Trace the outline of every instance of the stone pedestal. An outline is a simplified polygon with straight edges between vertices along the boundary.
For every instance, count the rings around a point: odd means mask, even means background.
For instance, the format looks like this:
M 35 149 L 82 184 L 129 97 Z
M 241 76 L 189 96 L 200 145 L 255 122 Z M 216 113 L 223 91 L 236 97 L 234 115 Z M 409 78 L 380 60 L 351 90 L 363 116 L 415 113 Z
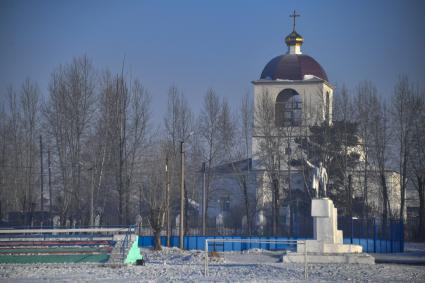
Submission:
M 342 231 L 337 229 L 337 210 L 334 206 L 332 201 L 326 197 L 322 199 L 313 199 L 312 202 L 311 213 L 314 220 L 313 224 L 314 234 L 314 238 L 318 241 L 322 241 L 328 243 L 342 244 Z
M 374 258 L 367 254 L 362 254 L 362 246 L 358 245 L 349 245 L 343 244 L 343 235 L 342 231 L 337 229 L 337 210 L 332 201 L 328 198 L 323 198 L 319 199 L 313 199 L 312 202 L 311 213 L 313 218 L 314 240 L 306 240 L 306 246 L 301 242 L 297 243 L 297 253 L 289 253 L 283 257 L 283 262 L 304 262 L 304 253 L 306 250 L 307 256 L 307 261 L 317 263 L 357 263 L 374 264 Z

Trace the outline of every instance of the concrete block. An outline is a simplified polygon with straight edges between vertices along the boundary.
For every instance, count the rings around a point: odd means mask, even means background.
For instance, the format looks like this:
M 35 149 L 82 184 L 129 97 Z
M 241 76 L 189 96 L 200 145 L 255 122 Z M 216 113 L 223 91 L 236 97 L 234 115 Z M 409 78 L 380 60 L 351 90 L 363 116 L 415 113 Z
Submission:
M 331 218 L 317 217 L 315 217 L 313 221 L 314 225 L 314 238 L 320 241 L 328 242 L 329 243 L 333 243 L 335 242 L 336 226 L 333 225 Z
M 326 244 L 326 242 L 323 246 L 323 253 L 343 254 L 344 253 L 361 253 L 362 251 L 362 246 L 356 245 L 333 244 Z
M 321 198 L 323 199 L 313 199 L 312 202 L 311 213 L 313 217 L 330 217 L 333 209 L 333 203 L 330 199 L 326 198 Z
M 361 253 L 362 251 L 362 246 L 358 245 L 354 245 L 336 244 L 325 243 L 320 241 L 312 240 L 307 240 L 307 252 L 310 253 L 321 253 L 325 254 L 330 253 L 334 254 L 355 253 Z M 298 243 L 297 246 L 297 252 L 299 253 L 303 253 L 304 251 L 304 244 Z
M 343 232 L 341 230 L 337 230 L 336 235 L 335 243 L 338 244 L 342 244 L 343 242 Z
M 332 263 L 335 264 L 375 264 L 375 260 L 373 256 L 365 253 L 359 254 L 323 254 L 309 253 L 306 257 L 307 264 L 311 263 L 326 264 Z M 288 253 L 282 257 L 282 263 L 304 263 L 305 257 L 303 253 L 297 253 Z

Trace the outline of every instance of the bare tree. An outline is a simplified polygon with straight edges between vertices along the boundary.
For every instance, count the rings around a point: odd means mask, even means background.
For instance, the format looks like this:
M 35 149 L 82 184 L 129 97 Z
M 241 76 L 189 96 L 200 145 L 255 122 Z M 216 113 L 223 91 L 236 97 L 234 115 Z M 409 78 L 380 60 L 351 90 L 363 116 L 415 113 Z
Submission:
M 84 57 L 76 58 L 69 64 L 64 66 L 60 66 L 57 70 L 53 72 L 49 87 L 49 99 L 44 109 L 46 120 L 49 127 L 49 133 L 54 141 L 61 179 L 61 193 L 58 200 L 60 209 L 61 218 L 63 222 L 70 216 L 77 220 L 81 220 L 82 202 L 79 200 L 81 192 L 81 180 L 83 165 L 81 161 L 82 147 L 92 115 L 94 102 L 95 88 L 94 72 L 91 64 L 88 58 Z
M 392 97 L 391 103 L 392 119 L 392 123 L 394 127 L 394 131 L 396 138 L 396 142 L 398 149 L 398 155 L 400 178 L 400 206 L 399 217 L 403 221 L 405 208 L 405 195 L 407 184 L 408 168 L 408 164 L 411 152 L 410 153 L 411 143 L 410 145 L 413 130 L 412 126 L 416 115 L 418 106 L 413 103 L 412 87 L 410 85 L 407 77 L 400 77 L 400 78 L 395 87 L 394 95 Z
M 412 101 L 417 112 L 413 117 L 411 147 L 411 157 L 409 160 L 409 171 L 412 182 L 418 193 L 419 205 L 419 218 L 417 236 L 421 240 L 425 239 L 425 146 L 424 148 L 425 140 L 425 126 L 424 122 L 425 118 L 425 96 L 424 92 L 415 91 Z
M 150 144 L 151 134 L 150 107 L 150 95 L 138 80 L 131 80 L 126 77 L 123 72 L 119 75 L 112 76 L 108 71 L 104 73 L 100 91 L 99 118 L 97 124 L 97 134 L 99 147 L 96 160 L 101 160 L 100 169 L 97 174 L 97 195 L 101 190 L 100 198 L 96 201 L 109 218 L 109 222 L 115 221 L 121 224 L 128 224 L 135 210 L 132 210 L 132 192 L 138 188 L 136 176 L 143 173 L 143 157 L 146 147 Z M 101 183 L 104 168 L 108 168 L 107 182 Z
M 129 134 L 127 139 L 128 143 L 128 147 L 126 159 L 128 163 L 127 166 L 127 176 L 128 186 L 126 194 L 126 208 L 127 224 L 129 221 L 128 217 L 130 213 L 129 209 L 131 205 L 130 195 L 132 194 L 133 182 L 136 174 L 140 174 L 140 171 L 144 169 L 140 165 L 143 160 L 143 153 L 151 143 L 151 123 L 150 112 L 151 98 L 149 94 L 138 80 L 132 82 L 130 102 L 131 100 L 131 106 L 128 117 L 128 130 Z
M 382 216 L 384 227 L 386 226 L 391 209 L 390 205 L 388 184 L 386 178 L 386 170 L 389 158 L 389 148 L 390 136 L 388 110 L 385 101 L 378 97 L 375 101 L 375 105 L 371 105 L 372 110 L 371 117 L 371 145 L 372 143 L 371 154 L 373 157 L 373 162 L 377 169 L 381 189 L 382 203 Z
M 25 186 L 22 182 L 22 160 L 21 154 L 22 150 L 21 133 L 20 120 L 21 122 L 21 115 L 18 101 L 18 96 L 12 87 L 9 87 L 7 91 L 8 97 L 8 109 L 9 115 L 7 123 L 5 126 L 5 130 L 8 134 L 5 138 L 4 148 L 9 147 L 9 159 L 5 155 L 6 162 L 5 166 L 9 174 L 4 175 L 9 177 L 7 181 L 5 179 L 5 185 L 9 188 L 5 190 L 13 193 L 10 196 L 10 209 L 24 211 L 24 212 L 28 211 L 27 206 L 25 190 Z
M 210 186 L 213 178 L 213 172 L 212 168 L 219 163 L 220 151 L 220 120 L 221 112 L 220 101 L 213 89 L 209 89 L 204 97 L 204 104 L 199 119 L 199 133 L 203 145 L 204 159 L 206 162 L 206 194 L 205 198 L 206 198 L 205 218 L 208 219 L 208 209 L 212 194 L 213 188 Z
M 20 94 L 21 99 L 22 119 L 23 140 L 24 164 L 25 177 L 27 185 L 27 189 L 25 191 L 25 203 L 27 204 L 28 212 L 31 212 L 33 208 L 35 194 L 34 193 L 36 166 L 36 156 L 37 152 L 36 145 L 36 134 L 38 118 L 39 94 L 38 87 L 28 79 L 27 79 L 22 86 L 21 95 Z
M 341 156 L 343 158 L 338 158 L 339 164 L 339 168 L 342 168 L 342 187 L 344 192 L 346 192 L 346 199 L 345 206 L 347 210 L 347 215 L 351 217 L 353 216 L 353 195 L 352 176 L 349 171 L 350 150 L 353 149 L 348 145 L 350 144 L 349 137 L 353 135 L 352 128 L 350 125 L 354 120 L 354 112 L 352 98 L 349 94 L 347 87 L 343 85 L 339 94 L 334 97 L 334 109 L 333 113 L 335 121 L 339 121 L 342 122 L 342 130 L 339 139 L 342 140 L 343 146 L 343 152 Z
M 219 157 L 220 162 L 229 162 L 234 160 L 236 143 L 236 124 L 235 117 L 233 116 L 229 105 L 224 98 L 220 106 L 219 123 L 219 130 L 218 134 L 221 146 L 220 151 L 221 151 Z
M 10 150 L 13 155 L 9 162 L 10 175 L 10 179 L 9 183 L 10 189 L 13 193 L 12 199 L 12 209 L 27 212 L 29 211 L 29 206 L 24 181 L 23 183 L 24 177 L 22 174 L 23 164 L 22 156 L 21 155 L 23 147 L 21 137 L 22 133 L 21 122 L 21 111 L 19 105 L 17 93 L 13 89 L 12 87 L 8 87 L 9 118 L 7 130 L 10 135 L 10 140 L 7 142 L 11 144 Z
M 193 115 L 190 109 L 183 93 L 179 91 L 176 86 L 171 86 L 168 92 L 168 100 L 167 111 L 164 120 L 166 138 L 169 145 L 166 153 L 169 163 L 168 169 L 171 177 L 170 180 L 170 200 L 167 208 L 170 212 L 167 221 L 171 221 L 171 207 L 173 204 L 176 211 L 178 207 L 179 192 L 181 167 L 180 158 L 180 142 L 189 142 L 188 139 L 193 128 Z M 188 217 L 189 198 L 193 199 L 193 195 L 195 191 L 195 187 L 192 174 L 196 169 L 192 170 L 187 170 L 184 192 L 185 200 L 185 208 L 184 212 L 186 221 L 185 220 L 186 229 L 189 224 Z M 192 166 L 190 162 L 188 166 Z
M 185 97 L 183 92 L 179 92 L 178 88 L 176 86 L 172 86 L 169 90 L 168 95 L 168 100 L 167 111 L 164 119 L 164 123 L 167 136 L 167 138 L 170 142 L 173 148 L 174 153 L 172 154 L 176 155 L 178 150 L 180 140 L 181 141 L 185 141 L 193 130 L 193 115 L 191 110 Z
M 357 88 L 357 94 L 355 98 L 356 112 L 356 119 L 359 125 L 359 132 L 361 137 L 361 141 L 363 174 L 363 217 L 368 218 L 368 191 L 369 181 L 370 153 L 372 138 L 372 130 L 371 126 L 373 111 L 375 110 L 371 107 L 376 104 L 377 96 L 377 92 L 376 88 L 372 83 L 368 81 L 363 81 Z
M 161 248 L 160 234 L 164 226 L 164 221 L 166 209 L 166 189 L 165 185 L 166 181 L 164 168 L 167 151 L 165 142 L 161 145 L 161 141 L 157 141 L 150 149 L 150 154 L 148 158 L 147 156 L 146 163 L 150 165 L 146 167 L 145 172 L 146 173 L 143 184 L 142 197 L 147 209 L 148 219 L 150 225 L 153 231 L 154 237 L 154 250 L 160 250 Z
M 35 189 L 38 183 L 39 179 L 37 156 L 38 152 L 37 145 L 36 134 L 39 124 L 39 113 L 38 109 L 39 99 L 39 91 L 37 85 L 26 78 L 19 92 L 10 87 L 7 90 L 7 95 L 3 101 L 2 107 L 0 114 L 2 121 L 0 122 L 1 150 L 1 177 L 0 190 L 2 195 L 0 198 L 0 207 L 1 213 L 11 211 L 19 211 L 23 212 L 25 216 L 23 224 L 27 225 L 31 224 L 31 213 L 36 209 L 37 197 Z
M 38 156 L 38 149 L 36 135 L 41 130 L 52 151 L 49 169 L 53 176 L 51 184 L 56 198 L 50 201 L 55 208 L 52 212 L 60 215 L 63 224 L 71 222 L 75 224 L 94 224 L 94 213 L 101 214 L 105 223 L 129 223 L 134 211 L 132 207 L 132 192 L 137 185 L 139 176 L 144 169 L 144 152 L 150 141 L 150 96 L 139 81 L 127 79 L 123 72 L 115 77 L 106 72 L 99 81 L 89 59 L 84 56 L 73 59 L 71 63 L 60 66 L 53 71 L 49 85 L 49 95 L 43 109 L 44 118 L 40 127 L 40 112 L 39 92 L 37 86 L 29 80 L 25 81 L 20 92 L 15 92 L 11 87 L 8 91 L 7 111 L 0 111 L 0 115 L 3 119 L 0 123 L 0 159 L 2 170 L 0 176 L 0 190 L 2 194 L 0 198 L 0 214 L 9 211 L 21 211 L 28 215 L 36 208 L 37 197 L 35 186 L 41 185 Z M 98 97 L 96 86 L 100 81 L 100 91 Z
M 240 131 L 239 131 L 241 143 L 239 148 L 237 152 L 237 157 L 244 159 L 248 162 L 248 172 L 243 172 L 237 168 L 234 167 L 233 171 L 235 172 L 238 183 L 243 195 L 244 211 L 247 223 L 246 222 L 248 235 L 251 235 L 253 226 L 254 215 L 256 210 L 256 203 L 252 203 L 251 198 L 248 191 L 248 186 L 250 171 L 250 166 L 249 162 L 251 146 L 252 127 L 253 119 L 252 115 L 253 113 L 253 108 L 251 100 L 248 93 L 243 96 L 240 107 Z
M 9 210 L 9 204 L 11 200 L 10 194 L 7 192 L 6 188 L 7 188 L 6 184 L 7 176 L 6 178 L 7 164 L 7 159 L 6 150 L 7 146 L 6 133 L 6 125 L 7 117 L 4 106 L 4 102 L 0 100 L 0 169 L 1 167 L 0 174 L 0 219 L 3 219 L 3 215 Z
M 284 136 L 282 136 L 276 127 L 274 110 L 275 104 L 269 93 L 265 92 L 257 102 L 255 109 L 255 122 L 254 134 L 262 137 L 258 143 L 259 150 L 258 151 L 259 156 L 258 157 L 263 167 L 264 166 L 271 189 L 272 197 L 272 231 L 273 235 L 277 234 L 279 219 L 279 185 L 282 177 L 281 168 L 281 163 L 284 159 L 284 152 L 281 146 L 282 144 L 286 144 L 286 140 Z

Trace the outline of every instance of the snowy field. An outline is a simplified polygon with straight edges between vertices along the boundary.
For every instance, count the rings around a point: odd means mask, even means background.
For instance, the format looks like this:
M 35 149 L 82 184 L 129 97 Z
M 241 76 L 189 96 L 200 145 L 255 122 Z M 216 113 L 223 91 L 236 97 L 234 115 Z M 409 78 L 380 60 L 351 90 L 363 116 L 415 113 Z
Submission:
M 245 253 L 232 253 L 220 254 L 220 258 L 210 258 L 209 277 L 204 277 L 204 259 L 202 251 L 182 251 L 172 248 L 157 252 L 145 250 L 147 262 L 145 266 L 113 266 L 94 264 L 43 264 L 21 265 L 0 265 L 0 282 L 141 282 L 145 281 L 164 282 L 294 282 L 304 281 L 303 264 L 287 264 L 279 263 L 279 255 L 264 251 L 252 251 Z M 361 265 L 309 265 L 309 278 L 306 282 L 345 282 L 349 281 L 360 282 L 425 282 L 425 266 L 378 264 L 369 266 Z

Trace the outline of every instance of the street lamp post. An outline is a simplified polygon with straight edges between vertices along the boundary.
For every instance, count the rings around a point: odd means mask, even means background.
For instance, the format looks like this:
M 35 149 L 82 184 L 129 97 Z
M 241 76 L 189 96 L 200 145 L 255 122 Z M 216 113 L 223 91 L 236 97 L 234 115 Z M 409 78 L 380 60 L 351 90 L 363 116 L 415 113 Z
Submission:
M 353 236 L 354 224 L 354 220 L 356 220 L 359 218 L 355 217 L 351 217 L 351 244 L 353 244 Z
M 166 225 L 167 243 L 167 247 L 170 247 L 170 194 L 170 184 L 169 179 L 168 160 L 168 156 L 166 159 L 165 172 L 166 170 L 166 222 L 167 220 Z
M 180 212 L 179 235 L 180 249 L 184 249 L 184 141 L 180 141 L 181 164 L 181 176 L 180 191 Z
M 206 165 L 204 161 L 202 164 L 202 170 L 203 174 L 202 183 L 203 190 L 202 191 L 202 233 L 205 237 L 206 233 L 206 188 L 205 177 Z
M 94 167 L 92 167 L 88 169 L 91 173 L 91 182 L 90 199 L 90 226 L 94 226 L 94 171 Z

